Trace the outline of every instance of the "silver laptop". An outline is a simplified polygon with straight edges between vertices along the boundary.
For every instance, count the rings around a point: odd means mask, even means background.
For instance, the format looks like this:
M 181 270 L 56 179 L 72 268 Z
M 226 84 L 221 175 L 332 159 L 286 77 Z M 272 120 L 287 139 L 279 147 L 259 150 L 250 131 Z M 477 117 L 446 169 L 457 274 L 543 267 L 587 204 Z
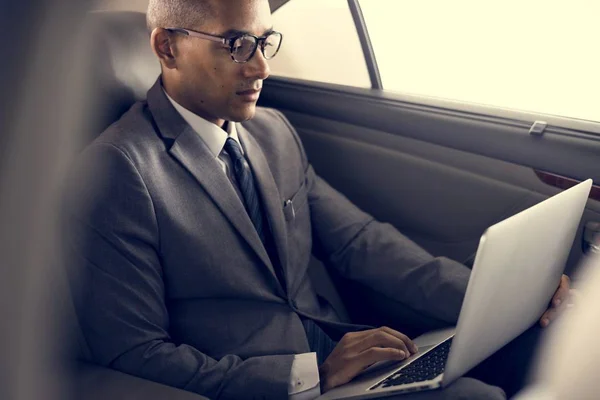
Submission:
M 418 337 L 414 341 L 419 348 L 419 352 L 401 363 L 384 363 L 373 366 L 350 382 L 326 393 L 318 399 L 364 399 L 441 388 L 450 384 L 536 323 L 548 306 L 559 282 L 592 186 L 592 180 L 587 180 L 487 229 L 481 238 L 457 326 L 452 328 L 431 332 Z

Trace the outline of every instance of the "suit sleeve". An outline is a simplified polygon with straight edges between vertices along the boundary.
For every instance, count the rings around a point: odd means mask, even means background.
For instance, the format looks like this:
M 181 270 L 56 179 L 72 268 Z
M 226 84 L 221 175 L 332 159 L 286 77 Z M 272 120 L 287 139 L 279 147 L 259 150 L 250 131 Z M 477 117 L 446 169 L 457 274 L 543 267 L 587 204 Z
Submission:
M 402 234 L 390 224 L 380 222 L 361 210 L 317 175 L 309 164 L 299 138 L 292 126 L 282 114 L 278 113 L 287 125 L 297 141 L 304 165 L 307 185 L 314 245 L 318 247 L 329 268 L 335 268 L 340 275 L 355 282 L 360 283 L 418 312 L 437 320 L 452 324 L 456 323 L 471 272 L 466 266 L 444 257 L 434 257 Z
M 65 214 L 69 274 L 78 318 L 94 362 L 140 377 L 200 394 L 213 399 L 269 398 L 287 398 L 293 355 L 266 356 L 243 359 L 231 354 L 217 360 L 188 345 L 174 343 L 168 334 L 169 316 L 165 301 L 164 277 L 160 259 L 160 236 L 153 202 L 141 176 L 128 156 L 121 150 L 110 144 L 95 144 L 84 153 L 75 167 L 73 176 L 68 187 Z

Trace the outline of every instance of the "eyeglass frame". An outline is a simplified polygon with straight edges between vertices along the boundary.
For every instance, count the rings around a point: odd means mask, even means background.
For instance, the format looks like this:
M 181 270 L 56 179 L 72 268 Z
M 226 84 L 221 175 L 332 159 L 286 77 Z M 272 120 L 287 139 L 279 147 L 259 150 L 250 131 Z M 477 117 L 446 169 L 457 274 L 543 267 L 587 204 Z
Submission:
M 265 59 L 269 60 L 275 57 L 278 53 L 281 47 L 283 40 L 283 33 L 276 31 L 271 31 L 266 35 L 258 37 L 249 33 L 238 34 L 230 38 L 206 33 L 183 28 L 177 28 L 172 27 L 168 28 L 163 28 L 166 30 L 187 35 L 191 37 L 195 37 L 212 41 L 217 42 L 229 47 L 230 55 L 232 59 L 235 63 L 242 64 L 249 62 L 254 56 L 260 44 L 262 54 Z M 246 36 L 249 36 L 255 38 L 255 45 L 253 50 L 246 61 L 238 61 L 234 58 L 233 49 L 236 40 Z M 280 37 L 280 41 L 273 57 L 267 58 L 264 52 L 264 48 L 267 38 L 273 34 L 278 34 Z

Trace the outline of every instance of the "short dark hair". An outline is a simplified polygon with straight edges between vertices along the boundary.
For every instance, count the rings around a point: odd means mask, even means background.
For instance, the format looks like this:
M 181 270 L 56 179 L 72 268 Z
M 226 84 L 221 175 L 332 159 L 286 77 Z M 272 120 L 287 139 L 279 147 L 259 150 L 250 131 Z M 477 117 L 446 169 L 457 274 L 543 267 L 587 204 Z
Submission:
M 205 21 L 213 15 L 213 8 L 211 0 L 149 0 L 148 10 L 146 16 L 148 29 L 151 32 L 156 28 L 178 27 L 192 29 L 199 29 Z

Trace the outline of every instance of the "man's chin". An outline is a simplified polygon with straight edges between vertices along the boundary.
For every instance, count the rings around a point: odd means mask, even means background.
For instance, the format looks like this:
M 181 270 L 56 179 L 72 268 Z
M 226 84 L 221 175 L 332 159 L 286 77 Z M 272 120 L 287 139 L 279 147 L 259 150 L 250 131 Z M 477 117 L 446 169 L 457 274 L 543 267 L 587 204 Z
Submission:
M 249 120 L 253 118 L 256 112 L 256 103 L 252 103 L 247 105 L 243 107 L 240 107 L 232 111 L 231 116 L 231 122 L 243 122 Z

